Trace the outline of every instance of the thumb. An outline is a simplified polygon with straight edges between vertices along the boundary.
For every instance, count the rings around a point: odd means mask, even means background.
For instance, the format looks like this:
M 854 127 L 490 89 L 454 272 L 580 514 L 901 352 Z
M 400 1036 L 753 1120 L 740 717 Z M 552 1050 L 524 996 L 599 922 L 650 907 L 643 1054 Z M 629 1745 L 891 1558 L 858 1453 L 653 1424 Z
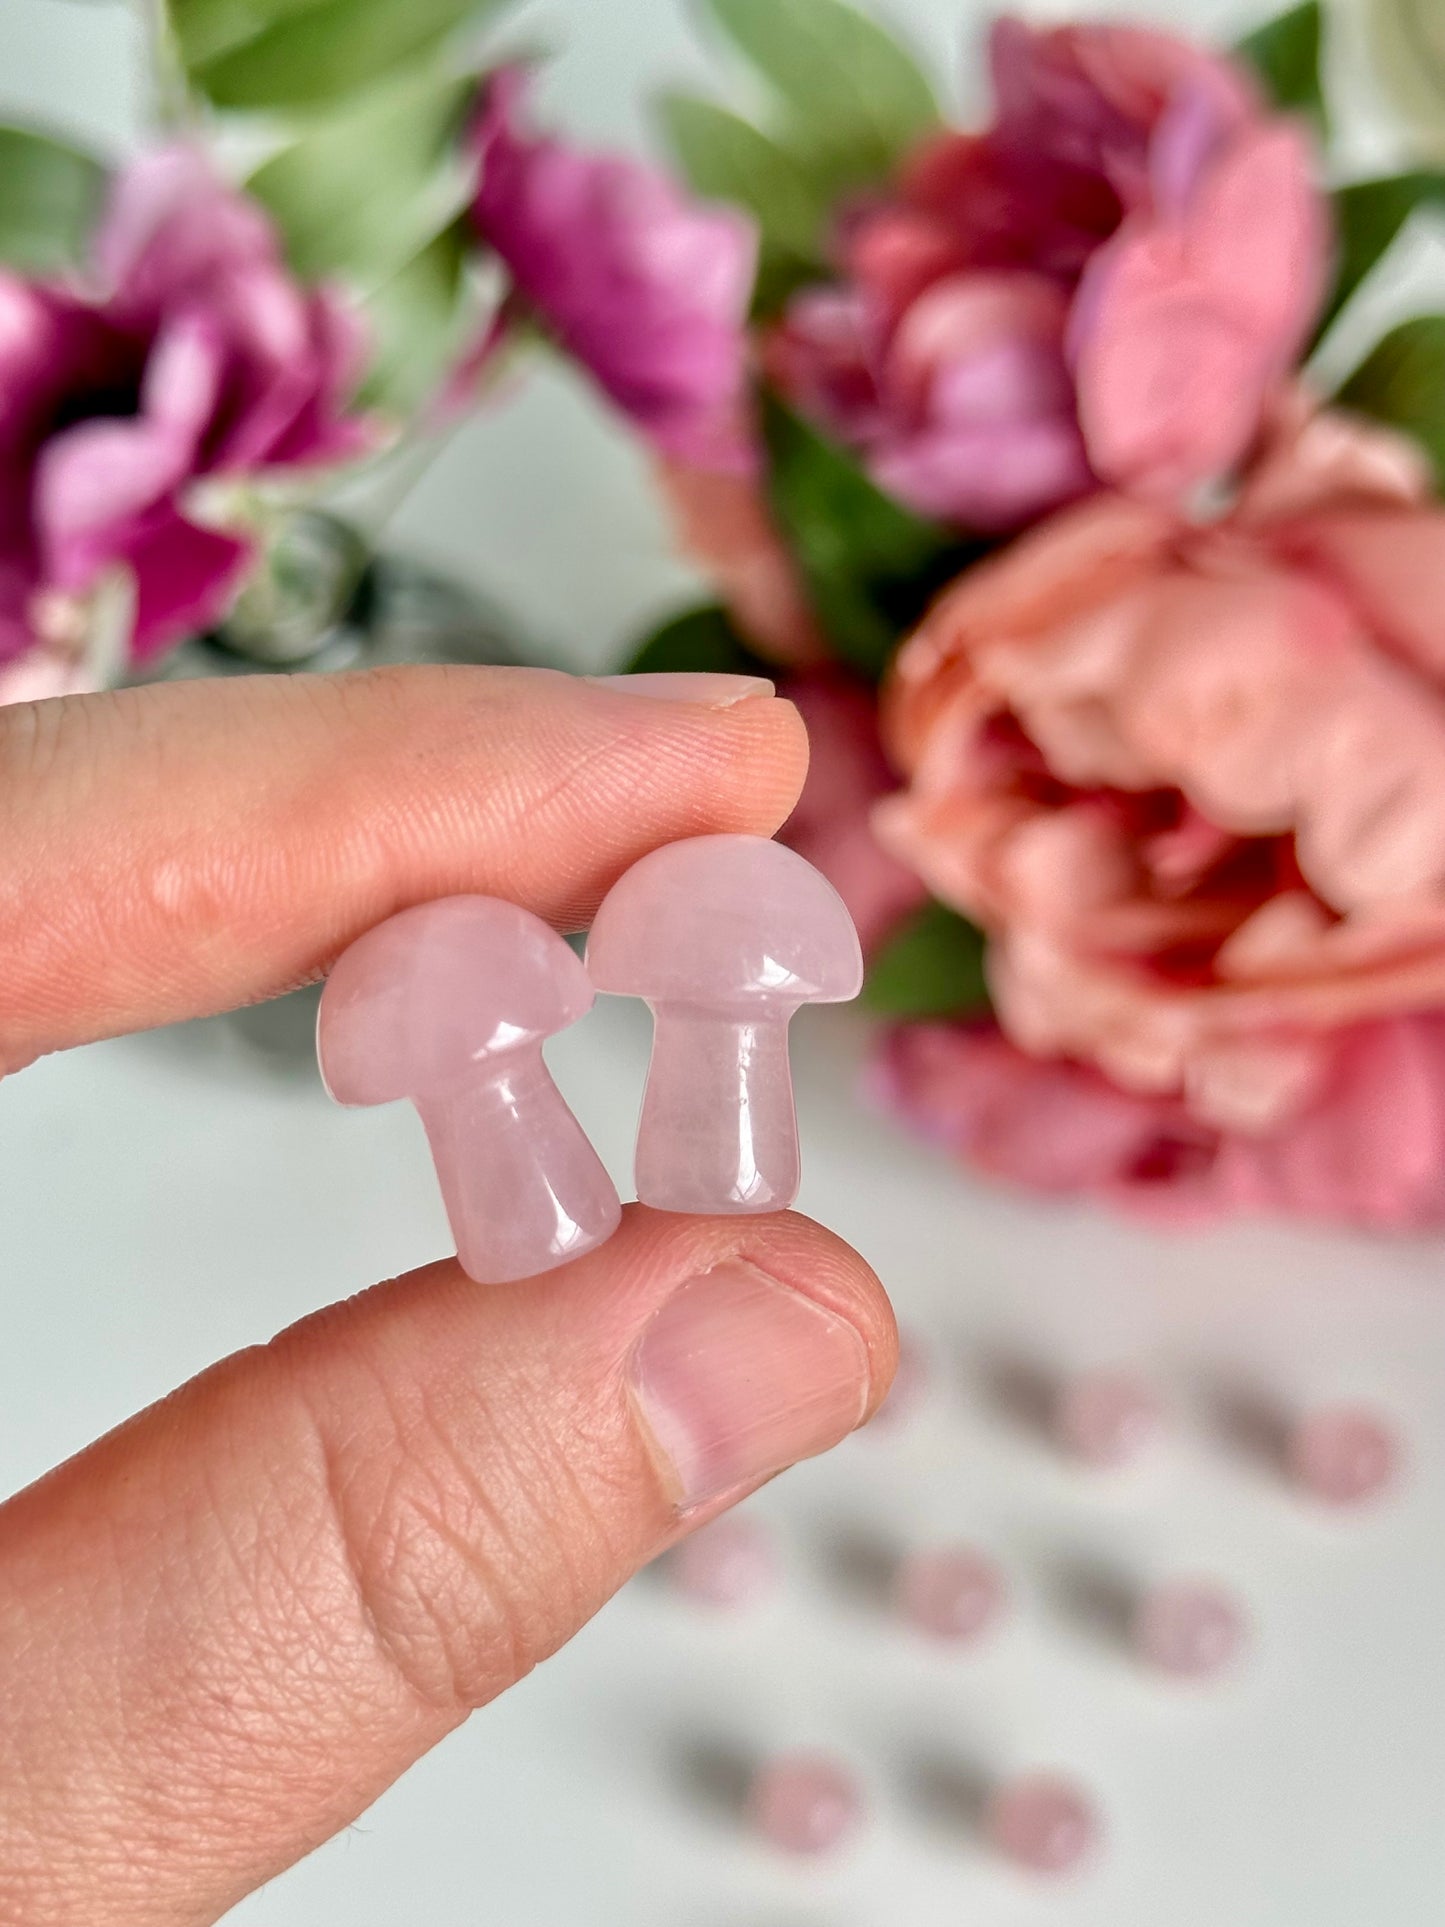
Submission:
M 888 1305 L 867 1265 L 828 1233 L 803 1218 L 687 1219 L 631 1208 L 613 1240 L 573 1266 L 524 1285 L 478 1289 L 450 1261 L 380 1287 L 221 1364 L 0 1509 L 0 1917 L 99 1927 L 176 1927 L 209 1921 L 356 1816 L 416 1757 L 568 1639 L 633 1572 L 674 1539 L 782 1468 L 838 1442 L 877 1406 L 893 1373 L 895 1337 Z

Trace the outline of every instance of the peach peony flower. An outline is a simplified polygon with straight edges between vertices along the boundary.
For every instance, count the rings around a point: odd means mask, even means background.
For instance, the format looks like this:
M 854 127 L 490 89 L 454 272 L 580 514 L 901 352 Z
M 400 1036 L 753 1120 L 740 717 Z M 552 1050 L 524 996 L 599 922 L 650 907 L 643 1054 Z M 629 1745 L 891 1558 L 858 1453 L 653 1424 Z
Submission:
M 1002 1027 L 1028 1053 L 1092 1063 L 1127 1091 L 1182 1098 L 1192 1118 L 1228 1131 L 1268 1135 L 1318 1097 L 1340 1029 L 1445 1007 L 1445 634 L 1438 597 L 1445 570 L 1445 511 L 1430 498 L 1423 463 L 1414 448 L 1335 413 L 1312 415 L 1293 400 L 1232 511 L 1208 526 L 1111 494 L 1060 515 L 948 591 L 901 653 L 885 702 L 885 735 L 910 785 L 875 812 L 880 837 L 938 893 L 991 933 L 991 982 Z

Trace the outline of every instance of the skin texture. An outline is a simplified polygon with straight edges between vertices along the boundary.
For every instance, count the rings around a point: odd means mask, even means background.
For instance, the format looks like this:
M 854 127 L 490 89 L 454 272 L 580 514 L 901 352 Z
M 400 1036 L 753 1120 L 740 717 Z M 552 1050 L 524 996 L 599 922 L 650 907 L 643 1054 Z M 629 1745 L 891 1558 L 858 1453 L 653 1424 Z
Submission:
M 804 1218 L 682 1219 L 632 1206 L 610 1244 L 544 1279 L 480 1291 L 449 1260 L 384 1284 L 223 1362 L 0 1508 L 0 1920 L 32 1927 L 187 1927 L 208 1922 L 360 1813 L 408 1764 L 569 1638 L 636 1568 L 751 1489 L 685 1513 L 629 1386 L 632 1356 L 651 1319 L 681 1285 L 736 1257 L 847 1322 L 859 1339 L 859 1417 L 876 1409 L 892 1377 L 896 1336 L 886 1300 L 864 1260 Z M 565 928 L 582 924 L 620 873 L 647 850 L 681 835 L 772 831 L 787 817 L 806 770 L 806 739 L 790 705 L 753 691 L 723 707 L 631 695 L 539 671 L 411 669 L 354 677 L 179 685 L 0 711 L 0 818 L 7 828 L 0 891 L 0 1056 L 10 1070 L 47 1051 L 264 997 L 316 975 L 361 931 L 404 905 L 452 890 L 504 894 Z

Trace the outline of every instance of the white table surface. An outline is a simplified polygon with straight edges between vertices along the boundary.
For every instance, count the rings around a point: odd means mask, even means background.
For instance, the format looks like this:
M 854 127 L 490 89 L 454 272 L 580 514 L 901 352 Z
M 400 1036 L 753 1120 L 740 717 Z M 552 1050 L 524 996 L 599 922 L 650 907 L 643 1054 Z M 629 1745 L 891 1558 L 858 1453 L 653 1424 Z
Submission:
M 1427 1240 L 1383 1244 L 1245 1226 L 1181 1240 L 978 1188 L 851 1102 L 865 1032 L 851 1014 L 809 1012 L 799 1023 L 800 1100 L 808 1165 L 803 1204 L 869 1255 L 934 1358 L 934 1388 L 915 1423 L 896 1436 L 862 1436 L 751 1502 L 778 1527 L 788 1573 L 778 1595 L 744 1618 L 715 1618 L 679 1603 L 653 1574 L 630 1586 L 568 1650 L 418 1766 L 354 1828 L 237 1911 L 243 1927 L 1242 1927 L 1439 1927 L 1445 1893 L 1445 1245 Z M 11 1489 L 215 1358 L 447 1245 L 419 1130 L 408 1112 L 335 1112 L 310 1079 L 277 1077 L 214 1025 L 45 1061 L 0 1089 L 0 1489 Z M 456 448 L 402 520 L 413 540 L 504 592 L 529 621 L 589 666 L 680 588 L 635 457 L 558 377 Z M 1399 1496 L 1367 1517 L 1329 1522 L 1294 1500 L 1238 1436 L 1233 1408 L 1360 1394 L 1399 1416 L 1412 1462 Z M 1145 1681 L 1093 1626 L 1081 1602 L 1095 1587 L 1183 1569 L 1215 1571 L 1237 1585 L 1257 1619 L 1257 1647 L 1236 1680 L 1213 1691 L 1174 1693 Z M 857 1762 L 874 1796 L 870 1830 L 836 1864 L 797 1870 L 748 1840 L 710 1790 L 710 1765 L 798 1741 L 839 1747 Z M 1000 1396 L 1009 1373 L 1125 1359 L 1154 1373 L 1175 1411 L 1170 1443 L 1136 1472 L 1100 1482 L 1061 1467 Z M 136 106 L 115 75 L 129 32 L 122 12 L 50 0 L 6 0 L 0 15 L 0 109 L 34 108 L 123 144 Z M 558 112 L 593 134 L 629 135 L 641 86 L 698 64 L 673 0 L 561 0 L 533 12 L 571 44 L 550 90 Z M 992 1773 L 1035 1764 L 1064 1766 L 1098 1790 L 1109 1847 L 1087 1878 L 1044 1893 L 982 1856 L 966 1823 L 967 1789 Z M 858 1575 L 895 1549 L 947 1536 L 978 1539 L 1006 1562 L 1017 1608 L 1002 1636 L 973 1656 L 939 1654 L 888 1623 Z M 623 1183 L 646 1045 L 638 1012 L 613 1004 L 562 1041 L 560 1080 Z M 913 0 L 920 38 L 944 50 L 962 6 Z

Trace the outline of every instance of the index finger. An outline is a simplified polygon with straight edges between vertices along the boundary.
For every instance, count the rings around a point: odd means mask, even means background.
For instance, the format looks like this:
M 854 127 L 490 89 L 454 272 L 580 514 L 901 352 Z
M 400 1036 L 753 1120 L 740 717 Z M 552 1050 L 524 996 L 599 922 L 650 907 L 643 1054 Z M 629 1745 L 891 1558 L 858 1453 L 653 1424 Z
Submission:
M 789 815 L 807 767 L 806 737 L 798 713 L 761 679 L 729 678 L 638 679 L 633 691 L 541 670 L 417 667 L 329 677 L 284 676 L 170 684 L 0 710 L 0 1075 L 54 1049 L 254 1002 L 316 978 L 358 933 L 411 903 L 462 891 L 505 896 L 564 928 L 583 926 L 612 881 L 651 847 L 713 831 L 771 834 Z

